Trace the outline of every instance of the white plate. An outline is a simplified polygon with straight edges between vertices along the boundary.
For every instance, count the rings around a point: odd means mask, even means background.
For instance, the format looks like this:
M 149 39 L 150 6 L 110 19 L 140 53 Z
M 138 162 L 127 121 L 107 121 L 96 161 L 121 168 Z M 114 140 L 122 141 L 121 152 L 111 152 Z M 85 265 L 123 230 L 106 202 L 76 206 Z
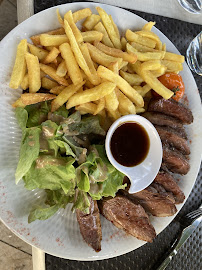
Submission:
M 28 243 L 43 250 L 47 253 L 60 257 L 76 260 L 86 260 L 90 261 L 110 258 L 127 253 L 145 244 L 146 243 L 135 238 L 127 235 L 123 231 L 118 229 L 105 219 L 101 217 L 103 235 L 102 246 L 102 251 L 98 253 L 94 252 L 83 240 L 80 234 L 75 215 L 70 211 L 70 206 L 64 210 L 60 210 L 55 216 L 45 221 L 38 221 L 28 224 L 27 219 L 29 211 L 33 204 L 42 199 L 43 195 L 40 191 L 27 191 L 23 186 L 23 180 L 16 186 L 14 180 L 14 175 L 18 159 L 21 134 L 15 118 L 14 111 L 10 105 L 20 96 L 21 90 L 13 90 L 9 88 L 9 80 L 15 57 L 17 45 L 21 39 L 28 38 L 32 35 L 59 27 L 56 15 L 56 7 L 53 7 L 37 14 L 33 16 L 19 25 L 14 29 L 1 41 L 0 48 L 0 91 L 1 95 L 0 102 L 1 109 L 0 120 L 1 129 L 0 138 L 0 215 L 1 219 L 9 229 L 22 239 Z M 188 126 L 187 129 L 191 143 L 191 151 L 190 160 L 191 168 L 189 172 L 180 183 L 180 186 L 184 192 L 187 199 L 196 179 L 200 164 L 202 141 L 202 129 L 200 125 L 202 113 L 200 99 L 195 81 L 186 64 L 184 64 L 184 69 L 181 73 L 185 83 L 187 96 L 189 104 L 194 116 L 194 123 Z M 138 16 L 125 10 L 111 6 L 92 3 L 73 3 L 59 6 L 58 7 L 62 15 L 70 9 L 74 11 L 82 8 L 89 7 L 95 12 L 95 7 L 98 5 L 104 8 L 113 18 L 115 22 L 123 32 L 128 28 L 134 30 L 138 30 L 144 25 L 146 21 Z M 173 219 L 174 216 L 165 218 L 158 218 L 150 217 L 158 235 Z M 172 52 L 179 53 L 174 45 L 158 30 L 154 27 L 154 31 L 167 46 L 167 50 Z M 183 204 L 177 206 L 179 212 Z

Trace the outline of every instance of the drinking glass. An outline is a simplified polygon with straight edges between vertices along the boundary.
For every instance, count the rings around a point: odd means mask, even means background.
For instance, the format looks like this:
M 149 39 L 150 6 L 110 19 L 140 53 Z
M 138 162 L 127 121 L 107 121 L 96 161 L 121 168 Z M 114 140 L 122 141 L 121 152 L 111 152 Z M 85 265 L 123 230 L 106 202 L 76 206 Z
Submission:
M 179 4 L 186 10 L 191 13 L 197 14 L 202 13 L 202 0 L 178 0 Z
M 202 76 L 202 30 L 192 41 L 189 46 L 186 53 L 186 59 L 189 66 L 191 70 L 198 74 L 198 75 Z

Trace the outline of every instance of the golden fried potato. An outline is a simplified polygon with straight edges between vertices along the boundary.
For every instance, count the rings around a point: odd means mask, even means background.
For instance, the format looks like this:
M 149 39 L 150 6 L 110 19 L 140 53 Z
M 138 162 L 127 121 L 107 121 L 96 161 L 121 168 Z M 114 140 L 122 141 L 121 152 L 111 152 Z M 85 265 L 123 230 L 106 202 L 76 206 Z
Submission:
M 108 34 L 115 48 L 120 49 L 122 48 L 120 40 L 120 38 L 118 37 L 114 27 L 109 16 L 102 8 L 98 7 L 96 7 L 96 9 L 98 12 L 102 20 L 104 27 L 105 27 Z
M 38 57 L 33 55 L 27 52 L 25 56 L 27 65 L 28 73 L 29 91 L 30 93 L 34 93 L 36 92 L 41 88 L 41 84 L 40 69 Z
M 142 30 L 149 31 L 151 31 L 152 27 L 157 23 L 155 22 L 149 21 L 151 22 L 146 23 L 142 28 Z
M 94 87 L 95 88 L 88 89 L 82 92 L 83 93 L 78 93 L 72 96 L 67 103 L 67 109 L 69 109 L 75 106 L 85 103 L 98 100 L 103 97 L 110 93 L 114 90 L 116 86 L 114 83 L 108 82 L 104 82 L 99 85 Z
M 131 86 L 138 85 L 140 85 L 143 81 L 143 79 L 137 74 L 133 74 L 125 72 L 124 71 L 120 70 L 120 74 L 122 78 L 126 80 Z
M 52 62 L 54 62 L 54 59 L 55 61 L 60 52 L 56 47 L 53 47 L 53 48 L 48 54 L 43 61 L 44 64 L 48 64 Z
M 76 85 L 73 84 L 68 86 L 69 87 L 64 88 L 60 93 L 51 103 L 51 112 L 53 112 L 55 111 L 65 103 L 69 100 L 70 97 L 74 94 L 81 88 L 84 83 L 83 81 L 82 83 L 80 83 Z
M 101 51 L 91 44 L 89 43 L 87 43 L 87 44 L 92 60 L 99 64 L 103 65 L 104 66 L 108 67 L 111 63 L 118 62 L 120 68 L 122 62 L 123 62 L 122 58 L 118 58 L 108 55 Z
M 136 42 L 149 47 L 154 48 L 156 47 L 156 41 L 150 38 L 141 36 L 137 34 L 134 32 L 132 32 L 129 28 L 126 32 L 126 38 L 127 40 L 132 42 Z
M 115 91 L 119 101 L 119 107 L 118 107 L 120 112 L 121 112 L 122 115 L 131 114 L 136 114 L 136 109 L 135 105 L 131 102 L 131 100 L 126 97 L 119 89 L 116 89 Z
M 94 26 L 94 30 L 95 30 L 102 33 L 103 35 L 102 41 L 105 45 L 113 48 L 114 46 L 110 39 L 108 34 L 103 24 L 101 23 L 103 22 L 100 22 Z
M 58 66 L 56 72 L 57 75 L 61 77 L 64 77 L 67 73 L 67 68 L 65 60 L 63 60 Z
M 68 42 L 69 41 L 67 36 L 65 34 L 63 35 L 55 35 L 45 34 L 41 34 L 40 37 L 40 44 L 43 46 L 59 46 L 65 42 Z
M 79 66 L 77 62 L 70 46 L 68 43 L 63 43 L 59 48 L 62 56 L 65 61 L 68 72 L 69 75 L 73 83 L 74 84 L 76 85 L 82 82 L 83 80 L 83 79 Z
M 60 28 L 46 32 L 47 33 L 43 33 L 43 34 L 54 35 L 61 35 L 65 34 L 64 28 L 62 27 Z M 35 35 L 29 38 L 32 40 L 33 44 L 37 46 L 37 45 L 41 45 L 40 40 L 40 35 L 42 34 L 37 34 L 39 35 Z
M 56 69 L 53 68 L 53 67 L 46 65 L 40 63 L 40 67 L 42 71 L 43 71 L 49 76 L 57 82 L 62 85 L 67 86 L 68 86 L 68 84 L 67 80 L 62 77 L 58 76 L 56 73 Z
M 95 14 L 91 14 L 93 15 L 88 16 L 85 21 L 84 21 L 82 25 L 84 29 L 88 31 L 93 29 L 96 24 L 100 21 L 100 16 Z
M 98 70 L 97 71 L 99 76 L 102 78 L 112 82 L 116 84 L 119 89 L 133 102 L 140 107 L 143 107 L 144 105 L 144 101 L 141 95 L 140 95 L 134 90 L 130 84 L 122 78 L 122 77 L 108 69 L 103 66 L 99 66 Z
M 131 54 L 126 53 L 128 52 L 124 52 L 118 49 L 109 47 L 101 43 L 102 42 L 95 41 L 94 44 L 95 47 L 106 54 L 110 55 L 114 57 L 121 58 L 125 61 L 132 63 L 135 63 L 137 61 L 137 57 L 136 55 L 131 53 Z
M 63 90 L 67 87 L 64 86 L 57 86 L 53 87 L 51 90 L 50 88 L 50 93 L 54 94 L 55 95 L 59 95 L 62 91 Z
M 13 104 L 11 105 L 14 107 L 24 107 L 28 105 L 35 104 L 41 102 L 42 102 L 54 99 L 56 96 L 51 94 L 39 93 L 23 93 L 20 98 Z
M 28 43 L 27 45 L 28 45 L 31 55 L 32 54 L 38 57 L 39 61 L 43 61 L 47 56 L 49 52 L 46 50 L 36 46 Z
M 41 80 L 41 86 L 44 88 L 49 90 L 59 85 L 58 84 L 57 82 L 50 79 L 46 77 L 43 77 Z
M 84 42 L 88 42 L 90 43 L 96 41 L 101 41 L 103 37 L 103 34 L 101 32 L 95 31 L 88 31 L 80 33 L 82 34 L 83 40 Z
M 104 97 L 100 99 L 99 100 L 97 106 L 93 114 L 96 115 L 100 113 L 100 112 L 104 110 L 105 106 L 105 98 Z
M 91 15 L 92 14 L 92 10 L 91 12 L 90 8 L 85 8 L 80 10 L 79 10 L 73 13 L 73 18 L 75 23 L 79 22 L 78 21 L 83 19 Z
M 72 12 L 70 9 L 64 16 L 64 20 L 67 20 L 69 24 L 69 25 L 71 28 L 77 42 L 79 43 L 83 42 L 83 38 L 81 33 L 79 29 L 77 27 L 75 23 L 73 17 Z
M 26 63 L 25 56 L 27 52 L 27 41 L 28 40 L 25 39 L 21 40 L 17 48 L 17 52 L 15 62 L 12 73 L 9 85 L 11 87 L 9 88 L 17 89 L 20 85 L 25 75 L 26 71 Z

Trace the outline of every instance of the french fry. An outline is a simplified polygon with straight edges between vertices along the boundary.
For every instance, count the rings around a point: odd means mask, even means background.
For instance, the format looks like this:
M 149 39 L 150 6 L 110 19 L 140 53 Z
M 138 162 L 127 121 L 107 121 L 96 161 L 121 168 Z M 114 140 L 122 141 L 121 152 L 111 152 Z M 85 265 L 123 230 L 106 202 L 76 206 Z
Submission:
M 134 88 L 142 97 L 146 97 L 145 96 L 151 89 L 151 87 L 147 84 L 143 86 L 144 87 L 138 86 L 141 88 L 139 88 L 136 86 L 134 86 Z
M 64 24 L 63 20 L 60 14 L 59 9 L 56 10 L 58 22 L 63 26 Z
M 91 102 L 87 102 L 89 103 L 86 103 L 79 105 L 74 108 L 79 111 L 80 111 L 80 112 L 82 115 L 87 114 L 94 114 L 95 110 L 96 112 L 97 106 L 97 105 Z
M 24 39 L 22 40 L 21 40 L 17 48 L 17 52 L 15 62 L 12 73 L 9 85 L 10 88 L 17 89 L 20 85 L 25 75 L 26 71 L 26 63 L 25 56 L 27 52 L 27 41 L 28 40 Z
M 162 46 L 162 51 L 166 51 L 166 45 L 165 42 Z
M 56 96 L 51 94 L 39 93 L 25 93 L 21 95 L 20 99 L 19 99 L 11 106 L 16 107 L 23 107 L 28 105 L 35 104 L 37 103 L 46 101 L 54 99 Z
M 127 39 L 126 41 L 125 37 L 122 37 L 121 40 L 122 50 L 125 51 L 126 49 Z
M 175 61 L 181 63 L 182 63 L 186 60 L 185 59 L 183 55 L 179 55 L 174 53 L 169 52 L 165 52 L 165 54 L 163 60 Z
M 114 57 L 111 56 L 106 54 L 98 49 L 96 47 L 89 43 L 87 43 L 87 44 L 89 51 L 90 54 L 93 61 L 95 61 L 95 62 L 104 66 L 108 67 L 111 63 L 118 62 L 119 66 L 119 68 L 122 62 L 123 62 L 122 58 L 118 58 Z
M 134 32 L 132 32 L 129 28 L 126 32 L 126 39 L 129 41 L 139 43 L 146 46 L 153 48 L 155 48 L 156 44 L 156 41 L 149 38 L 145 37 L 139 35 Z
M 140 85 L 143 81 L 143 79 L 137 74 L 133 74 L 125 72 L 121 70 L 120 73 L 121 77 L 125 80 L 132 86 L 136 85 Z
M 119 74 L 119 67 L 118 62 L 114 62 L 112 63 L 108 66 L 108 70 L 109 69 L 114 72 L 114 73 Z
M 105 97 L 101 98 L 98 102 L 96 109 L 95 109 L 93 114 L 96 115 L 100 113 L 102 110 L 103 112 L 103 110 L 105 107 L 105 98 L 103 98 Z
M 103 66 L 99 66 L 97 71 L 99 76 L 102 78 L 112 82 L 116 83 L 117 87 L 133 102 L 140 107 L 143 107 L 144 105 L 144 101 L 141 95 L 140 95 L 129 85 L 127 81 L 125 81 L 122 77 L 117 74 L 116 74 Z
M 109 15 L 109 17 L 114 28 L 117 38 L 120 40 L 120 35 L 119 30 L 116 24 L 115 24 L 111 15 Z
M 43 71 L 49 76 L 60 84 L 66 86 L 68 86 L 68 84 L 67 80 L 62 77 L 61 77 L 56 74 L 56 69 L 53 68 L 53 67 L 46 65 L 40 63 L 40 67 L 42 71 Z
M 90 80 L 92 79 L 92 75 L 88 66 L 82 54 L 78 45 L 71 29 L 68 22 L 67 23 L 66 19 L 64 23 L 65 31 L 70 41 L 71 48 L 74 53 L 75 57 L 77 61 L 77 62 L 81 68 L 85 73 L 91 82 L 92 83 L 94 82 Z M 68 70 L 69 72 L 69 69 Z
M 82 34 L 83 40 L 85 42 L 90 42 L 88 43 L 96 41 L 101 41 L 103 37 L 103 34 L 101 32 L 95 31 L 88 31 L 80 33 Z
M 156 49 L 161 50 L 162 50 L 162 43 L 159 38 L 156 34 L 150 31 L 147 31 L 143 30 L 141 31 L 137 31 L 136 34 L 140 35 L 140 36 L 148 38 L 154 40 L 156 43 Z
M 51 90 L 53 88 L 58 86 L 58 83 L 46 77 L 43 77 L 41 80 L 41 86 L 46 89 Z
M 59 95 L 62 91 L 63 90 L 65 89 L 65 86 L 57 86 L 53 87 L 50 91 L 50 93 L 57 95 Z
M 147 62 L 144 62 L 144 63 L 140 65 L 139 70 L 140 75 L 141 75 L 145 82 L 156 92 L 163 97 L 163 98 L 168 99 L 173 96 L 174 92 L 165 87 L 152 73 L 151 71 L 147 69 Z M 140 105 L 139 107 L 141 107 Z
M 124 61 L 121 63 L 121 64 L 119 69 L 123 69 L 125 66 L 127 71 L 128 62 Z
M 143 45 L 139 43 L 135 42 L 132 42 L 130 43 L 132 47 L 134 47 L 137 51 L 142 52 L 156 52 L 157 50 L 152 48 L 145 45 Z
M 67 36 L 65 34 L 63 35 L 55 35 L 45 34 L 41 34 L 40 37 L 40 44 L 43 46 L 59 46 L 64 43 L 69 41 Z
M 80 83 L 76 85 L 73 85 L 75 84 L 70 85 L 62 90 L 60 94 L 51 102 L 51 112 L 53 112 L 55 111 L 60 107 L 66 102 L 68 102 L 66 101 L 80 89 L 78 88 L 81 88 L 84 83 L 83 81 L 82 83 Z
M 66 107 L 69 109 L 75 106 L 85 103 L 93 101 L 98 100 L 115 90 L 116 85 L 114 83 L 108 82 L 104 82 L 99 85 L 94 87 L 95 88 L 88 89 L 82 92 L 83 93 L 78 93 L 72 96 L 67 103 Z
M 104 27 L 105 27 L 108 34 L 115 48 L 120 49 L 122 48 L 120 40 L 120 38 L 118 38 L 115 30 L 113 25 L 112 24 L 109 16 L 102 8 L 98 7 L 96 7 L 97 10 L 102 20 Z
M 115 91 L 112 92 L 104 97 L 105 99 L 105 106 L 109 112 L 110 110 L 114 111 L 118 109 L 119 102 L 116 95 Z
M 101 23 L 103 22 L 100 22 L 94 26 L 94 30 L 101 32 L 103 35 L 102 41 L 105 45 L 113 48 L 114 46 L 110 39 L 108 34 L 103 24 Z
M 146 23 L 142 28 L 142 30 L 149 31 L 151 31 L 152 27 L 157 23 L 155 22 L 149 21 L 151 22 Z
M 54 30 L 50 31 L 49 31 L 45 33 L 42 34 L 55 35 L 61 35 L 65 34 L 64 28 L 62 27 Z M 32 40 L 33 44 L 37 46 L 37 45 L 41 45 L 40 42 L 40 38 L 41 34 L 37 34 L 39 35 L 35 35 L 29 38 Z
M 92 10 L 91 12 L 90 8 L 85 8 L 80 10 L 79 10 L 73 13 L 73 18 L 75 23 L 79 22 L 78 21 L 83 19 L 91 15 L 92 14 Z
M 91 14 L 93 15 L 88 16 L 85 21 L 84 21 L 82 25 L 84 29 L 88 31 L 93 29 L 96 24 L 100 21 L 100 16 L 95 14 Z
M 28 43 L 27 45 L 28 45 L 31 55 L 32 54 L 38 57 L 39 61 L 43 61 L 45 59 L 49 52 L 46 50 L 36 46 Z
M 95 68 L 92 60 L 87 46 L 86 43 L 84 43 L 80 45 L 80 49 L 87 64 L 91 73 L 91 80 L 90 80 L 94 85 L 98 85 L 101 81 L 97 74 L 97 72 Z
M 23 107 L 27 106 L 23 103 L 21 98 L 17 99 L 12 105 L 12 107 L 16 108 L 19 107 Z
M 57 75 L 61 77 L 64 77 L 67 73 L 67 67 L 64 59 L 58 66 L 56 72 Z
M 162 65 L 165 65 L 167 68 L 167 72 L 178 72 L 183 70 L 183 67 L 181 63 L 174 61 L 166 60 L 162 59 L 164 60 L 161 60 Z
M 54 59 L 55 61 L 60 52 L 56 47 L 53 47 L 53 48 L 48 54 L 43 61 L 44 64 L 48 64 L 49 63 L 54 62 Z
M 142 113 L 146 112 L 145 111 L 145 109 L 140 107 L 136 107 L 136 112 L 137 114 Z
M 76 85 L 82 82 L 83 80 L 83 78 L 78 64 L 73 53 L 69 44 L 67 43 L 63 43 L 65 44 L 60 45 L 59 49 L 60 49 L 61 54 L 65 61 L 68 72 L 69 75 L 73 83 L 74 84 Z
M 28 72 L 29 90 L 30 93 L 34 93 L 38 91 L 41 87 L 41 83 L 40 72 L 39 62 L 38 57 L 33 55 L 27 52 L 25 56 L 27 65 Z
M 167 67 L 163 65 L 161 65 L 160 68 L 153 70 L 152 71 L 153 75 L 156 77 L 163 76 L 161 75 L 165 74 L 166 70 L 167 72 Z
M 116 120 L 120 118 L 121 116 L 120 112 L 117 110 L 113 111 L 112 110 L 108 111 L 108 113 L 109 117 L 113 119 L 114 120 Z
M 120 113 L 124 115 L 127 114 L 136 114 L 136 108 L 132 102 L 118 89 L 116 87 L 116 94 L 118 98 L 119 102 L 119 107 L 118 107 L 120 112 L 122 112 Z M 123 113 L 124 112 L 126 113 Z
M 118 49 L 109 47 L 97 41 L 95 41 L 94 44 L 95 47 L 106 54 L 110 55 L 114 57 L 121 58 L 125 61 L 132 63 L 135 63 L 137 60 L 137 56 L 134 54 L 129 54 L 126 52 L 124 52 Z
M 165 55 L 165 51 L 151 52 L 137 52 L 135 48 L 133 47 L 128 43 L 127 42 L 126 49 L 127 47 L 127 52 L 129 53 L 136 54 L 138 60 L 141 61 L 148 61 L 154 59 L 154 60 L 159 59 L 163 59 L 164 55 Z
M 83 38 L 81 33 L 80 30 L 79 30 L 74 22 L 73 15 L 72 16 L 72 12 L 70 9 L 64 16 L 64 20 L 68 20 L 66 21 L 68 22 L 70 27 L 71 27 L 72 31 L 77 42 L 78 43 L 79 43 L 83 42 Z
M 24 77 L 21 83 L 21 85 L 20 85 L 23 90 L 24 90 L 28 89 L 29 85 L 28 72 Z

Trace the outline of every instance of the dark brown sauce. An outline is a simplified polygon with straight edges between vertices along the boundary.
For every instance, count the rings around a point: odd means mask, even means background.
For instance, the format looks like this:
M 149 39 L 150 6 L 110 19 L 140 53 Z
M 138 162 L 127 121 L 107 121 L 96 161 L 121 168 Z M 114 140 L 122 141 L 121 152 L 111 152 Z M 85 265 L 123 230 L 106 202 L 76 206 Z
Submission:
M 149 137 L 145 129 L 140 124 L 131 122 L 126 122 L 128 123 L 124 123 L 117 128 L 113 134 L 110 142 L 110 146 L 112 154 L 116 161 L 120 164 L 124 166 L 130 167 L 135 166 L 141 163 L 146 157 L 148 153 L 150 145 Z

